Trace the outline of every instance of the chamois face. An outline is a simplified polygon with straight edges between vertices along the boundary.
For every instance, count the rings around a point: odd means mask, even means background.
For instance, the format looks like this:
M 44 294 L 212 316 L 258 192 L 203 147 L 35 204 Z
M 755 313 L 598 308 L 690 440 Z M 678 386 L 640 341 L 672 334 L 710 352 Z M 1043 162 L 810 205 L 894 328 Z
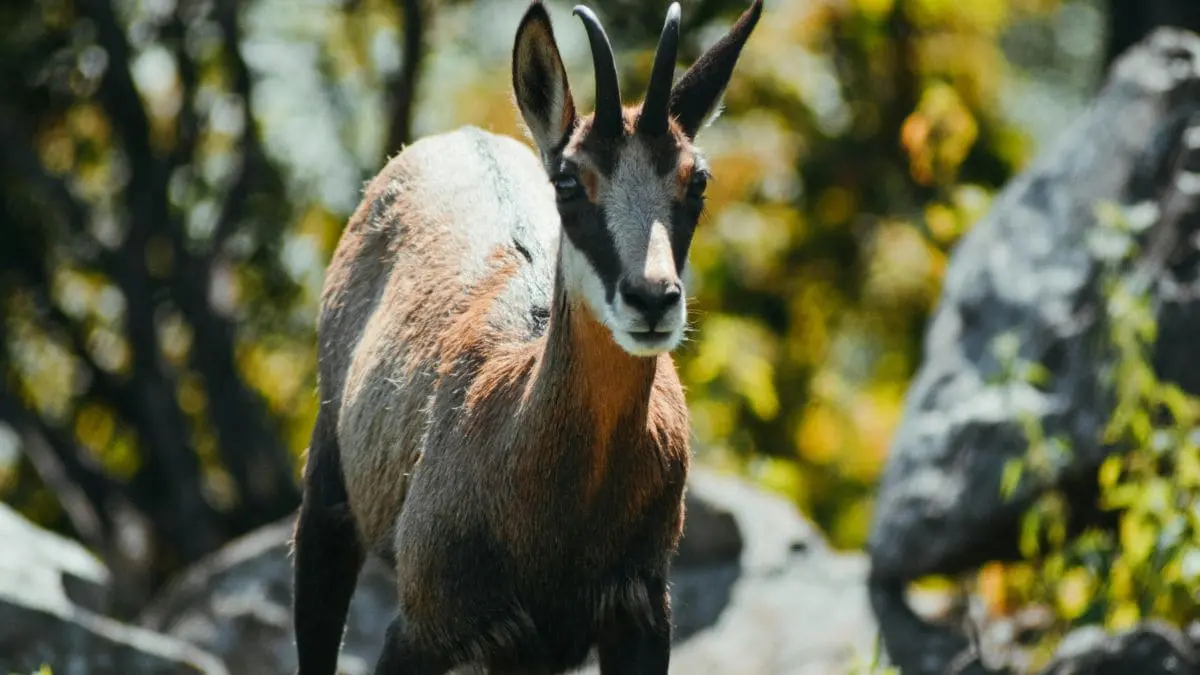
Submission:
M 638 107 L 622 107 L 611 46 L 596 16 L 584 6 L 574 8 L 586 28 L 596 70 L 596 112 L 585 117 L 578 117 L 549 18 L 540 0 L 533 0 L 518 29 L 513 59 L 513 83 L 516 101 L 541 154 L 548 177 L 554 187 L 564 231 L 559 264 L 567 292 L 581 299 L 596 319 L 611 330 L 616 343 L 632 355 L 647 356 L 671 350 L 682 341 L 686 323 L 686 294 L 682 279 L 693 232 L 702 210 L 709 169 L 691 141 L 715 110 L 743 46 L 761 13 L 761 0 L 756 0 L 730 31 L 696 62 L 674 87 L 672 82 L 678 38 L 679 6 L 674 2 L 668 11 L 645 99 Z

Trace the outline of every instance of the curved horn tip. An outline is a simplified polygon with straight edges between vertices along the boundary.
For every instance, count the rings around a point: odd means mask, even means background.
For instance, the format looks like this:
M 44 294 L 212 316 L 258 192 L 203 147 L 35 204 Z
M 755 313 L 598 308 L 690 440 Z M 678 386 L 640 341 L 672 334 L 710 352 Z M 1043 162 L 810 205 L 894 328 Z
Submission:
M 575 6 L 573 13 L 580 18 L 588 35 L 588 40 L 591 48 L 596 78 L 596 116 L 593 128 L 603 134 L 620 133 L 622 126 L 622 110 L 618 74 L 610 41 L 601 23 L 591 9 L 582 4 Z
M 680 2 L 672 2 L 668 8 L 656 51 L 645 98 L 638 118 L 637 127 L 638 132 L 654 137 L 666 133 L 669 127 L 669 106 L 678 48 L 680 16 Z
M 679 23 L 681 19 L 681 10 L 680 3 L 676 1 L 671 3 L 668 8 L 666 15 L 666 23 Z

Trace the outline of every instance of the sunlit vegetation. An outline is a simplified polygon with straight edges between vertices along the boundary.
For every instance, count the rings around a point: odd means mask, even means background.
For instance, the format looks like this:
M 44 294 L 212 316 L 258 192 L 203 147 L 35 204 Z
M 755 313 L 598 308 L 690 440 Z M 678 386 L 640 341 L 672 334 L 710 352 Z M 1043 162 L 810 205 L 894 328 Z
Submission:
M 1195 599 L 1200 595 L 1200 403 L 1173 383 L 1162 381 L 1150 362 L 1158 328 L 1148 292 L 1152 281 L 1144 267 L 1137 265 L 1138 236 L 1158 222 L 1159 214 L 1152 204 L 1123 211 L 1111 205 L 1099 205 L 1100 224 L 1092 237 L 1093 250 L 1106 264 L 1101 284 L 1107 327 L 1107 347 L 1113 358 L 1104 378 L 1113 391 L 1114 409 L 1101 442 L 1120 451 L 1105 459 L 1098 472 L 1099 507 L 1116 515 L 1115 528 L 1092 527 L 1074 536 L 1067 535 L 1072 505 L 1058 489 L 1041 496 L 1025 515 L 1019 544 L 1026 563 L 989 566 L 981 575 L 981 588 L 994 609 L 1002 613 L 1018 607 L 1041 607 L 1048 610 L 1034 654 L 1035 662 L 1044 662 L 1065 632 L 1079 625 L 1100 624 L 1114 630 L 1127 629 L 1144 619 L 1157 618 L 1182 626 L 1200 618 Z M 1003 488 L 1010 491 L 1025 472 L 1047 478 L 1072 454 L 1071 443 L 1059 437 L 1047 437 L 1035 423 L 1026 428 L 1030 444 L 1027 458 L 1010 465 Z M 1023 368 L 1018 376 L 1036 386 L 1042 371 L 1034 363 Z

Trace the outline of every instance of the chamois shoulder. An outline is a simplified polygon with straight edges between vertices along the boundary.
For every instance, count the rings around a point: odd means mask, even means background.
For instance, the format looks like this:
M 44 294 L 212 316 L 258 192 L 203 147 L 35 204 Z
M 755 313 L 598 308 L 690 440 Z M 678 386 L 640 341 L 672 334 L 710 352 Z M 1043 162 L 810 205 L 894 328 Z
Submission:
M 496 244 L 517 241 L 520 248 L 546 248 L 557 236 L 559 218 L 550 181 L 533 149 L 516 139 L 469 126 L 423 138 L 398 153 L 368 185 L 360 211 L 365 227 L 403 242 L 412 241 L 423 244 L 420 230 L 436 234 L 439 242 L 454 247 L 454 258 L 469 265 L 492 254 Z
M 500 193 L 507 197 L 546 202 L 553 207 L 553 193 L 542 165 L 532 148 L 512 137 L 498 134 L 473 126 L 466 126 L 425 137 L 406 147 L 392 158 L 372 183 L 399 181 L 401 186 L 437 188 L 441 185 L 447 186 L 441 193 L 450 196 L 462 196 L 458 188 L 468 187 L 467 193 Z
M 519 268 L 491 296 L 487 322 L 525 334 L 537 331 L 547 310 L 559 234 L 559 219 L 550 182 L 535 152 L 521 141 L 473 127 L 465 127 L 419 139 L 394 156 L 365 187 L 363 198 L 348 223 L 327 272 L 318 327 L 322 380 L 331 386 L 325 397 L 338 401 L 353 350 L 345 347 L 359 344 L 366 333 L 377 334 L 382 345 L 413 339 L 423 341 L 444 331 L 457 319 L 432 308 L 464 307 L 462 300 L 497 274 L 497 259 L 519 259 Z M 406 335 L 413 324 L 403 317 L 417 318 L 429 331 L 418 336 Z M 384 316 L 371 319 L 385 305 Z M 373 320 L 379 330 L 367 331 Z

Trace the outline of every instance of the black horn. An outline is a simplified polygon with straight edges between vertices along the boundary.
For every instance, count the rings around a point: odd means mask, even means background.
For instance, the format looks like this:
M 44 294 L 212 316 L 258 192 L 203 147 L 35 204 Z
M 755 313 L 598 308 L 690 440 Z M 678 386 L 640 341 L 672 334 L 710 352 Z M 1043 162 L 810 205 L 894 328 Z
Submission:
M 617 136 L 623 127 L 622 108 L 617 72 L 612 48 L 606 33 L 595 14 L 588 8 L 582 5 L 574 6 L 573 13 L 581 18 L 587 32 L 593 58 L 595 75 L 595 114 L 593 124 L 593 133 L 602 136 Z
M 744 12 L 725 36 L 721 38 L 700 57 L 677 82 L 671 93 L 670 110 L 686 134 L 693 138 L 705 121 L 710 119 L 726 88 L 744 45 L 755 27 L 763 11 L 763 0 L 753 0 L 751 7 Z
M 678 48 L 680 24 L 680 6 L 678 2 L 673 2 L 668 9 L 658 44 L 646 95 L 637 125 L 638 132 L 651 137 L 657 137 L 667 132 L 670 100 Z

